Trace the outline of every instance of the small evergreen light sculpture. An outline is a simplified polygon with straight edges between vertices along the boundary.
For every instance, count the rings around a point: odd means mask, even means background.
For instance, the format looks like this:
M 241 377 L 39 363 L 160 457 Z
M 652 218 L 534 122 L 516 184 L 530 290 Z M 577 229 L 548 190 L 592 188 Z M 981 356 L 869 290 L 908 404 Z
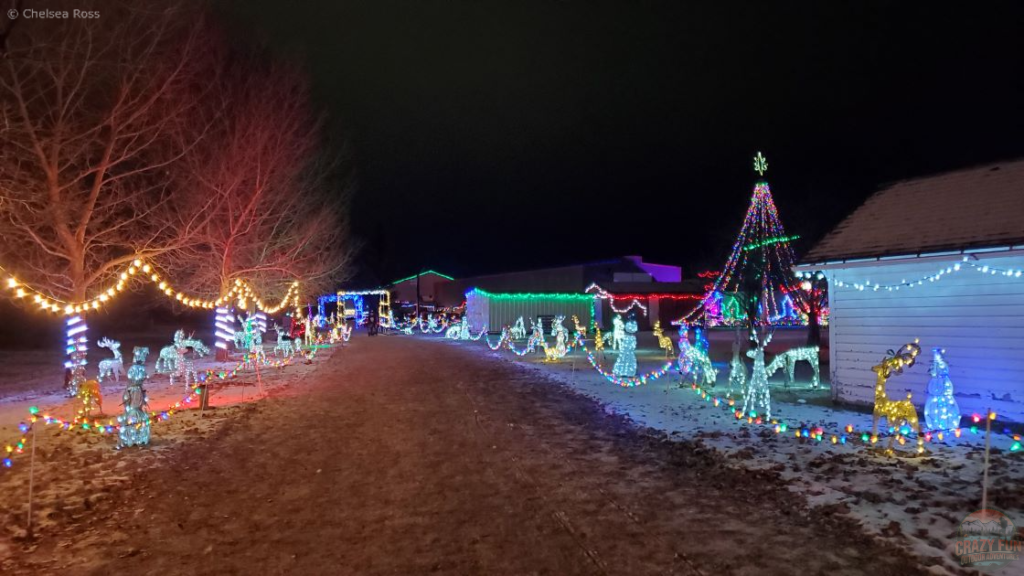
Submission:
M 124 413 L 118 416 L 119 430 L 119 441 L 117 445 L 118 449 L 130 446 L 149 444 L 150 434 L 150 423 L 148 401 L 143 385 L 147 377 L 145 363 L 150 350 L 145 347 L 134 347 L 133 352 L 133 363 L 127 372 L 128 383 L 123 396 Z
M 924 410 L 926 425 L 929 430 L 948 430 L 960 428 L 961 412 L 953 394 L 953 385 L 949 375 L 949 366 L 944 356 L 945 351 L 938 348 L 933 348 L 933 361 L 930 372 L 931 376 L 927 389 L 928 395 Z

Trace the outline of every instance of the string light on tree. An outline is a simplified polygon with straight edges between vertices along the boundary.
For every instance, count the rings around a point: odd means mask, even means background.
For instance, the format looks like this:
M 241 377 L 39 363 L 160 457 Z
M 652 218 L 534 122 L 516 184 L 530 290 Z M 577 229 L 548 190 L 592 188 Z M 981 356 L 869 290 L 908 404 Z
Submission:
M 87 363 L 88 340 L 86 334 L 88 327 L 84 319 L 80 316 L 73 316 L 66 321 L 66 353 L 67 359 L 64 365 L 66 372 L 65 388 L 68 396 L 73 397 L 77 396 L 79 387 L 86 380 L 85 373 L 85 367 Z
M 720 309 L 723 317 L 729 315 L 729 297 L 743 297 L 743 310 L 733 310 L 736 321 L 747 325 L 751 319 L 757 325 L 766 326 L 783 317 L 778 307 L 784 294 L 793 292 L 796 282 L 789 271 L 793 269 L 796 259 L 790 243 L 795 237 L 785 233 L 768 184 L 763 177 L 769 163 L 759 151 L 754 158 L 754 170 L 763 178 L 758 180 L 741 228 L 723 270 L 693 310 L 673 324 L 693 323 L 707 317 L 713 317 Z

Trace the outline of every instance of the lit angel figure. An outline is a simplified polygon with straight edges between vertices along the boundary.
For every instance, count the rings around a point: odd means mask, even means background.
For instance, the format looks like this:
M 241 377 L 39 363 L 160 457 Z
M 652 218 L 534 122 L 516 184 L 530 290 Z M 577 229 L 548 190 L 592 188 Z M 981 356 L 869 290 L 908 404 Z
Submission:
M 924 409 L 926 425 L 929 430 L 948 430 L 960 428 L 961 413 L 953 393 L 953 385 L 949 375 L 949 366 L 944 356 L 945 351 L 935 347 L 933 351 L 933 361 L 930 371 L 931 378 L 927 386 L 928 397 Z
M 632 377 L 636 375 L 637 363 L 635 352 L 636 348 L 636 333 L 638 329 L 636 321 L 631 319 L 623 324 L 623 335 L 619 343 L 619 355 L 613 367 L 613 375 L 620 377 Z

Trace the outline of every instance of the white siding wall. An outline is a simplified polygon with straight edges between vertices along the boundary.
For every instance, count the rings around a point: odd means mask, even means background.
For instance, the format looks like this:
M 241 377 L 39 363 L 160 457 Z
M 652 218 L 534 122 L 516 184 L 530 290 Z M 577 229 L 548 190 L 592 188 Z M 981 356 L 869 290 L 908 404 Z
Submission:
M 919 337 L 922 353 L 917 365 L 901 375 L 890 378 L 887 389 L 890 397 L 901 398 L 911 391 L 915 405 L 922 407 L 927 398 L 926 388 L 932 348 L 939 347 L 946 350 L 956 398 L 964 415 L 995 410 L 1001 419 L 1024 422 L 1024 279 L 985 274 L 968 268 L 931 283 L 890 292 L 834 287 L 834 281 L 887 284 L 914 280 L 932 274 L 956 261 L 921 260 L 913 263 L 893 262 L 829 270 L 831 315 L 830 328 L 830 360 L 833 394 L 843 401 L 872 404 L 875 375 L 871 370 L 887 352 Z M 997 258 L 986 257 L 978 263 L 1003 268 L 1024 269 L 1024 256 Z
M 519 316 L 523 316 L 525 325 L 529 330 L 531 318 L 535 320 L 539 316 L 547 316 L 564 315 L 566 319 L 564 325 L 572 334 L 573 328 L 571 317 L 574 313 L 579 317 L 581 325 L 586 326 L 590 323 L 593 299 L 588 297 L 579 299 L 545 298 L 520 299 L 516 298 L 493 298 L 471 291 L 467 297 L 467 315 L 474 332 L 487 324 L 489 332 L 499 332 L 503 327 L 513 325 Z M 545 330 L 550 331 L 550 325 L 545 321 Z
M 490 299 L 475 292 L 469 292 L 466 297 L 466 316 L 468 317 L 471 328 L 474 333 L 480 330 L 486 325 L 488 325 L 488 330 L 493 330 L 489 325 L 489 317 Z

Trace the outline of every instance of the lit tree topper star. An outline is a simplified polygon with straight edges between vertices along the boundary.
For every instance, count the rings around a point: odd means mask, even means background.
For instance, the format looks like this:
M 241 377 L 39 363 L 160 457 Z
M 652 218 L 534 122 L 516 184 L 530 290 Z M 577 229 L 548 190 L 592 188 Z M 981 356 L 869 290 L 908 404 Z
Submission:
M 767 170 L 768 165 L 765 158 L 759 150 L 754 158 L 754 170 L 758 172 L 761 177 Z

